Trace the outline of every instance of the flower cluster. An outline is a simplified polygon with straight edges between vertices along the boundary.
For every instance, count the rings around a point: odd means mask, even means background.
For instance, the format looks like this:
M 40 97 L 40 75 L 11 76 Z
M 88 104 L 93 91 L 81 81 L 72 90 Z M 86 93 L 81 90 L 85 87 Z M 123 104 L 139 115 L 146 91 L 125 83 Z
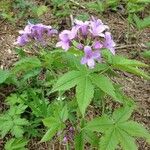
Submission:
M 53 29 L 51 26 L 47 26 L 42 24 L 34 24 L 36 25 L 29 23 L 28 24 L 24 29 L 24 30 L 19 31 L 20 36 L 18 37 L 16 42 L 13 44 L 16 44 L 20 46 L 24 46 L 25 45 L 33 40 L 36 41 L 36 42 L 41 44 L 43 45 L 47 44 L 45 42 L 45 36 L 53 36 L 51 35 L 59 33 L 56 31 L 58 30 Z
M 108 32 L 109 27 L 106 25 L 104 25 L 100 19 L 96 20 L 93 16 L 92 19 L 89 21 L 82 22 L 84 21 L 75 20 L 75 25 L 73 26 L 71 30 L 66 30 L 62 31 L 59 35 L 59 40 L 60 40 L 56 45 L 56 47 L 61 47 L 66 51 L 72 46 L 76 46 L 76 48 L 84 52 L 84 55 L 82 59 L 81 60 L 81 64 L 86 64 L 90 67 L 88 68 L 94 68 L 95 64 L 95 61 L 101 62 L 101 55 L 100 51 L 102 48 L 106 48 L 109 49 L 112 54 L 115 54 L 115 43 L 113 40 L 110 32 Z M 74 43 L 75 40 L 76 45 L 72 44 Z

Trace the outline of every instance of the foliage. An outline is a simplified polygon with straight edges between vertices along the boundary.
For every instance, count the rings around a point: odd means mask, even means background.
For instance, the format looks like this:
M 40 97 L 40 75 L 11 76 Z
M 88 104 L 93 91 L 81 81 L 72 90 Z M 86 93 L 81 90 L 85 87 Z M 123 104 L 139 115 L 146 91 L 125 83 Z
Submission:
M 149 7 L 150 1 L 148 0 L 126 0 L 122 1 L 118 0 L 111 0 L 107 1 L 107 0 L 102 1 L 96 0 L 97 1 L 87 2 L 85 4 L 89 10 L 96 11 L 96 12 L 101 13 L 105 12 L 109 10 L 114 11 L 118 11 L 125 16 L 126 15 L 128 15 L 128 19 L 129 23 L 131 23 L 135 25 L 138 29 L 142 29 L 150 26 L 149 23 L 150 22 L 149 20 L 150 16 L 146 17 L 142 20 L 137 16 L 139 13 L 145 11 L 143 10 L 147 10 L 148 5 Z
M 105 48 L 100 46 L 100 53 L 95 61 L 94 59 L 96 54 L 87 45 L 89 45 L 96 39 L 88 39 L 88 36 L 84 35 L 84 41 L 79 41 L 81 45 L 84 44 L 88 44 L 80 51 L 77 47 L 79 43 L 71 37 L 71 40 L 61 39 L 59 42 L 67 45 L 69 40 L 70 47 L 65 52 L 61 49 L 55 47 L 55 45 L 39 45 L 37 43 L 33 43 L 24 47 L 32 53 L 27 55 L 23 47 L 17 49 L 19 57 L 18 59 L 9 70 L 0 70 L 0 85 L 2 88 L 6 85 L 12 85 L 15 87 L 15 91 L 5 98 L 4 102 L 6 107 L 5 107 L 0 116 L 0 135 L 3 138 L 9 135 L 13 138 L 8 140 L 5 145 L 5 149 L 24 149 L 29 139 L 36 136 L 42 140 L 39 142 L 45 142 L 50 140 L 57 139 L 60 143 L 64 142 L 66 146 L 71 145 L 78 150 L 83 150 L 85 145 L 88 144 L 90 149 L 94 148 L 104 150 L 114 150 L 120 146 L 125 150 L 135 150 L 139 148 L 135 143 L 135 138 L 140 137 L 150 141 L 150 133 L 140 124 L 129 119 L 136 108 L 135 102 L 131 98 L 127 97 L 121 89 L 122 85 L 116 84 L 111 78 L 119 76 L 118 70 L 123 72 L 127 72 L 149 80 L 150 76 L 142 68 L 150 66 L 137 60 L 129 59 L 119 55 L 115 55 L 113 49 L 115 44 L 107 31 L 107 32 L 101 36 L 108 36 L 108 38 L 104 38 L 106 44 Z M 49 27 L 38 23 L 38 30 L 36 30 L 36 39 L 42 36 L 45 30 L 41 30 L 41 26 L 46 28 Z M 98 117 L 88 115 L 90 111 L 95 111 L 95 104 L 100 104 Z M 107 102 L 117 104 L 118 109 L 111 108 L 110 112 L 106 111 Z M 103 25 L 99 19 L 95 21 L 93 17 L 93 23 L 98 24 L 105 29 L 108 29 L 107 26 Z M 78 22 L 84 26 L 90 22 Z M 82 56 L 87 51 L 91 53 L 86 56 Z M 82 63 L 82 58 L 86 59 L 87 63 Z M 30 34 L 31 38 L 35 38 L 35 34 Z M 108 5 L 114 5 L 112 0 Z M 56 4 L 59 5 L 58 1 L 52 1 Z M 29 35 L 25 29 L 25 35 Z M 46 11 L 43 6 L 42 11 Z M 70 33 L 70 30 L 64 30 Z M 30 24 L 26 27 L 33 26 Z M 40 15 L 41 11 L 37 13 Z
M 28 141 L 25 139 L 15 139 L 14 138 L 10 139 L 10 140 L 6 142 L 5 146 L 5 150 L 21 150 L 19 149 L 23 150 L 26 150 L 25 146 L 27 145 Z
M 0 129 L 2 137 L 3 137 L 10 132 L 11 132 L 11 134 L 15 136 L 17 138 L 19 138 L 23 136 L 24 131 L 23 127 L 28 125 L 29 123 L 25 118 L 21 118 L 21 114 L 24 112 L 27 107 L 26 105 L 21 104 L 17 106 L 12 106 L 10 109 L 0 116 L 0 121 L 1 125 Z
M 47 13 L 48 8 L 44 5 L 42 5 L 38 6 L 38 5 L 30 1 L 22 0 L 2 0 L 0 3 L 0 10 L 1 14 L 0 17 L 1 17 L 8 20 L 9 21 L 13 23 L 14 23 L 18 20 L 22 18 L 27 18 L 29 14 L 33 17 L 36 18 L 42 16 L 46 11 Z

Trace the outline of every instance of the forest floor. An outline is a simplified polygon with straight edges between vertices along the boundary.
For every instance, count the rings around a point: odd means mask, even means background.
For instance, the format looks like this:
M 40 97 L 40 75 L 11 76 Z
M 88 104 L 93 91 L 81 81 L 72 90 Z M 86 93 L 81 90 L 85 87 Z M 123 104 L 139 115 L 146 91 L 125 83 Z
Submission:
M 109 25 L 113 36 L 114 36 L 114 40 L 117 44 L 116 51 L 117 54 L 121 54 L 128 57 L 128 58 L 135 59 L 139 60 L 149 65 L 150 61 L 142 57 L 141 54 L 145 49 L 144 44 L 150 41 L 150 29 L 138 30 L 132 26 L 129 29 L 127 19 L 122 16 L 121 14 L 112 12 L 108 12 L 102 15 L 98 15 L 92 14 L 94 16 L 101 19 L 105 23 Z M 120 83 L 124 86 L 124 90 L 127 95 L 132 97 L 136 102 L 138 107 L 135 112 L 133 116 L 134 120 L 135 120 L 143 124 L 148 129 L 150 129 L 150 82 L 147 81 L 139 77 L 134 76 L 127 73 L 120 73 L 120 77 L 114 79 L 116 83 Z M 14 25 L 5 20 L 0 21 L 0 68 L 10 68 L 17 59 L 17 55 L 15 54 L 14 47 L 13 43 L 14 43 L 18 35 L 18 31 L 23 28 L 27 21 L 28 20 L 22 20 L 18 22 Z M 42 23 L 49 25 L 53 25 L 56 20 L 62 27 L 63 30 L 64 26 L 69 28 L 71 23 L 70 22 L 70 18 L 59 18 L 55 17 L 48 12 L 40 18 Z M 51 143 L 38 144 L 38 140 L 34 139 L 30 143 L 30 150 L 48 150 L 48 148 Z M 139 150 L 150 150 L 150 146 L 146 142 L 142 140 L 138 140 Z M 13 88 L 7 87 L 0 91 L 7 96 Z M 3 103 L 0 98 L 0 107 L 3 107 Z M 87 10 L 81 9 L 81 13 Z M 77 16 L 76 12 L 73 16 Z M 55 147 L 56 150 L 58 149 Z

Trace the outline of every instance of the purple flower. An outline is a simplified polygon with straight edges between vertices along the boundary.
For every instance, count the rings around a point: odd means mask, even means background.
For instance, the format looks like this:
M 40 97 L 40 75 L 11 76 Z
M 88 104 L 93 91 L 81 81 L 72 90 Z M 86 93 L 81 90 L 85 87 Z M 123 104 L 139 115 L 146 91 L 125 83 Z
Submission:
M 94 49 L 100 49 L 104 46 L 100 43 L 102 42 L 96 41 L 95 41 L 92 46 L 93 46 Z
M 83 44 L 79 43 L 77 46 L 78 49 L 81 50 L 84 48 Z
M 97 36 L 104 37 L 104 33 L 103 33 L 106 29 L 110 29 L 109 28 L 106 24 L 105 26 L 100 19 L 97 20 L 93 17 L 92 16 L 92 21 L 90 21 L 90 27 L 92 27 L 88 30 L 92 33 L 93 36 Z
M 92 48 L 89 46 L 85 46 L 84 49 L 85 56 L 81 59 L 81 64 L 86 64 L 90 67 L 88 68 L 92 68 L 90 69 L 94 68 L 95 64 L 95 60 L 100 61 L 101 57 L 100 59 L 100 55 L 99 51 L 92 51 Z
M 27 44 L 29 40 L 27 34 L 24 34 L 18 37 L 16 42 L 14 44 L 16 45 L 23 46 Z
M 66 143 L 67 143 L 68 140 L 66 136 L 63 138 L 63 142 Z
M 111 33 L 110 32 L 106 32 L 105 35 L 105 40 L 103 44 L 103 47 L 108 49 L 112 52 L 111 53 L 115 55 L 115 47 L 116 45 L 112 38 Z
M 76 47 L 78 50 L 82 50 L 84 52 L 84 56 L 81 60 L 81 64 L 88 64 L 86 65 L 90 68 L 94 68 L 95 64 L 95 61 L 101 62 L 101 57 L 100 50 L 103 48 L 108 48 L 114 55 L 115 53 L 115 44 L 112 38 L 110 33 L 106 30 L 110 28 L 106 25 L 104 25 L 100 19 L 95 19 L 93 16 L 91 21 L 86 21 L 84 22 L 79 20 L 75 20 L 75 24 L 72 29 L 73 30 L 64 30 L 64 31 L 60 33 L 59 37 L 60 41 L 56 44 L 56 47 L 61 47 L 66 51 L 72 46 Z
M 33 23 L 32 25 L 29 21 L 28 24 L 24 29 L 25 30 L 21 30 L 20 29 L 19 34 L 31 34 L 31 30 L 33 26 Z
M 69 30 L 65 30 L 59 34 L 59 38 L 60 40 L 56 45 L 56 47 L 62 47 L 62 50 L 63 48 L 66 52 L 70 47 L 71 40 L 73 40 L 76 36 L 77 31 L 75 27 L 74 28 L 73 27 L 71 31 Z
M 85 21 L 85 22 L 75 19 L 75 22 L 77 30 L 80 29 L 82 34 L 84 35 L 82 36 L 86 36 L 88 32 L 89 21 Z
M 40 44 L 44 45 L 46 44 L 45 39 L 45 35 L 47 36 L 51 36 L 53 34 L 57 34 L 57 30 L 53 29 L 52 28 L 51 26 L 47 26 L 42 24 L 32 24 L 29 22 L 27 26 L 23 29 L 25 30 L 20 30 L 19 33 L 20 35 L 15 43 L 16 44 L 21 45 L 19 46 L 23 46 L 25 45 L 32 40 L 35 40 L 37 43 L 37 41 L 41 43 Z

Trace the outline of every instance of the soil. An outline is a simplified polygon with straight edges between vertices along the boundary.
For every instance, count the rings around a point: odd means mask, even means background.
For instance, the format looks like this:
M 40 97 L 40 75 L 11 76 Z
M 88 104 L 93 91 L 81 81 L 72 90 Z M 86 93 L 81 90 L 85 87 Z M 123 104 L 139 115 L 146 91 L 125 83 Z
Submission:
M 120 14 L 111 12 L 112 13 L 107 13 L 102 16 L 96 16 L 103 20 L 103 22 L 109 25 L 113 36 L 114 34 L 114 39 L 117 44 L 116 53 L 121 54 L 130 58 L 139 60 L 148 64 L 150 63 L 150 61 L 141 57 L 140 53 L 146 50 L 144 44 L 150 40 L 150 28 L 145 29 L 139 32 L 135 27 L 130 27 L 130 31 L 128 28 L 128 23 L 126 19 Z M 146 128 L 150 130 L 150 82 L 143 79 L 127 73 L 120 73 L 120 77 L 114 79 L 116 83 L 123 84 L 125 93 L 135 99 L 138 107 L 136 111 L 133 116 L 134 119 L 143 124 Z M 7 69 L 11 67 L 13 63 L 17 60 L 17 56 L 14 51 L 14 47 L 13 43 L 14 43 L 18 34 L 18 30 L 22 29 L 24 27 L 19 27 L 12 25 L 5 20 L 0 21 L 0 67 Z M 47 143 L 39 144 L 37 139 L 32 139 L 30 142 L 30 150 L 44 150 L 53 149 L 57 150 L 58 143 L 55 144 L 51 143 Z M 54 23 L 53 15 L 47 12 L 41 19 L 42 23 L 49 24 Z M 150 150 L 150 145 L 141 139 L 137 141 L 139 146 L 139 150 Z M 0 92 L 7 96 L 13 88 L 5 87 L 5 89 L 0 89 Z M 59 21 L 63 28 L 64 24 L 61 22 L 66 21 L 65 26 L 69 26 L 69 19 L 64 19 L 59 18 Z M 3 107 L 2 97 L 0 96 L 1 105 L 0 106 Z M 61 147 L 62 150 L 65 148 Z M 1 146 L 1 140 L 0 143 Z

